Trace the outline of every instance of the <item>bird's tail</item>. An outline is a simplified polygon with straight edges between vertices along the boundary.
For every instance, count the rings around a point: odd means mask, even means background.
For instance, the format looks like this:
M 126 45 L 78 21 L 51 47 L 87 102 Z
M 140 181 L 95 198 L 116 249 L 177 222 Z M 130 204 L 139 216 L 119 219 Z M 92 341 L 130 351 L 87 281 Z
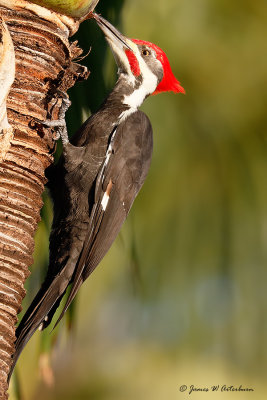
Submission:
M 46 280 L 43 284 L 30 305 L 16 330 L 16 334 L 15 351 L 12 359 L 12 363 L 8 379 L 9 381 L 17 361 L 23 349 L 31 337 L 38 328 L 42 330 L 48 326 L 64 295 L 69 282 L 59 285 L 60 274 L 51 281 Z

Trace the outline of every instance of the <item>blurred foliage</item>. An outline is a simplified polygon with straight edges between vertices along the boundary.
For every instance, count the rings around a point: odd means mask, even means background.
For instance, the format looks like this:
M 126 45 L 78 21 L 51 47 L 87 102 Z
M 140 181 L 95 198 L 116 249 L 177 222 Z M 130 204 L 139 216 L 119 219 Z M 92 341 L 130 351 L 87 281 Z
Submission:
M 52 355 L 52 363 L 55 374 L 55 385 L 51 390 L 38 380 L 37 361 L 42 334 L 36 334 L 27 346 L 18 365 L 22 389 L 27 399 L 91 399 L 95 400 L 146 399 L 184 399 L 188 394 L 178 392 L 181 384 L 209 387 L 214 384 L 254 387 L 255 393 L 234 393 L 235 399 L 263 399 L 267 389 L 264 377 L 267 365 L 266 281 L 267 241 L 267 137 L 266 133 L 267 119 L 267 56 L 266 51 L 267 1 L 193 0 L 133 0 L 117 1 L 101 0 L 97 9 L 128 36 L 150 40 L 161 46 L 168 55 L 174 72 L 186 90 L 186 96 L 165 94 L 147 99 L 142 108 L 150 117 L 154 130 L 154 156 L 149 176 L 118 239 L 101 264 L 80 291 L 75 311 L 75 333 L 70 337 L 64 328 L 67 319 L 61 323 Z M 92 20 L 82 24 L 77 37 L 86 54 L 92 46 L 90 54 L 83 62 L 88 64 L 91 74 L 87 82 L 79 83 L 71 92 L 72 106 L 68 113 L 68 128 L 72 133 L 89 114 L 89 110 L 95 111 L 114 82 L 116 68 L 101 33 Z M 39 285 L 42 268 L 47 263 L 48 225 L 43 219 L 36 237 L 35 263 L 32 275 L 28 282 L 28 302 Z M 227 398 L 231 394 L 215 392 L 211 398 Z M 51 209 L 46 205 L 43 214 L 51 222 Z

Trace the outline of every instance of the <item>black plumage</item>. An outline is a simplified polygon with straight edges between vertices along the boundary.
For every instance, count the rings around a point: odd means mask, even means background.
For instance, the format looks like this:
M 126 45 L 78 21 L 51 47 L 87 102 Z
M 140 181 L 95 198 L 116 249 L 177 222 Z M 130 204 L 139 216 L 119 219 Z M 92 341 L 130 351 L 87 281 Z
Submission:
M 77 147 L 70 144 L 64 147 L 64 153 L 55 170 L 54 178 L 50 184 L 50 189 L 55 205 L 55 213 L 50 240 L 50 261 L 47 276 L 39 291 L 23 317 L 16 331 L 16 350 L 13 360 L 14 365 L 23 348 L 38 327 L 45 328 L 50 322 L 69 284 L 73 284 L 69 296 L 57 323 L 62 317 L 81 285 L 96 267 L 110 248 L 130 210 L 133 202 L 142 186 L 148 171 L 152 154 L 152 128 L 148 118 L 142 111 L 135 111 L 121 123 L 113 128 L 106 140 L 106 148 L 97 154 L 92 155 L 87 144 Z M 96 156 L 98 160 L 98 173 L 93 173 L 90 160 Z M 108 190 L 109 200 L 105 210 L 101 203 Z M 110 152 L 108 161 L 105 165 L 109 144 Z M 89 131 L 87 135 L 94 136 L 94 131 Z M 65 184 L 60 184 L 62 178 Z M 91 118 L 96 118 L 96 114 Z
M 10 376 L 22 350 L 36 329 L 43 329 L 49 324 L 69 285 L 72 285 L 67 301 L 57 322 L 61 319 L 82 284 L 96 267 L 110 248 L 130 210 L 134 200 L 143 184 L 150 165 L 152 153 L 152 128 L 148 117 L 137 109 L 149 94 L 170 90 L 180 92 L 185 92 L 172 73 L 167 57 L 160 48 L 151 43 L 138 40 L 131 40 L 125 37 L 103 18 L 94 14 L 95 19 L 105 35 L 109 43 L 118 66 L 119 78 L 114 88 L 97 113 L 93 114 L 81 127 L 69 143 L 66 133 L 62 132 L 63 153 L 58 163 L 49 174 L 49 187 L 54 205 L 54 216 L 50 238 L 50 256 L 47 274 L 44 282 L 22 319 L 16 331 L 15 351 Z

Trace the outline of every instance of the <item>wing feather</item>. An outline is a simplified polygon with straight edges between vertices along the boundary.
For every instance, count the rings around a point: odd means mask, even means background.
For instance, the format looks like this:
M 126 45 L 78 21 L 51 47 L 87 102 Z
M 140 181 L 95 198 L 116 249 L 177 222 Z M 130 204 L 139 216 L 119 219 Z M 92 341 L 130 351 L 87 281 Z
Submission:
M 57 273 L 52 265 L 47 271 L 53 272 L 46 279 L 24 316 L 16 331 L 17 339 L 15 344 L 16 348 L 10 375 L 23 348 L 40 324 L 45 327 L 49 324 L 69 284 L 72 283 L 72 288 L 62 312 L 56 324 L 58 323 L 74 298 L 79 288 L 100 262 L 107 252 L 118 234 L 124 221 L 128 214 L 134 200 L 142 186 L 149 168 L 152 154 L 152 128 L 148 117 L 140 111 L 136 111 L 117 127 L 116 133 L 113 132 L 106 156 L 97 176 L 95 188 L 94 204 L 90 204 L 92 196 L 88 198 L 88 209 L 91 210 L 87 233 L 85 235 L 85 240 L 81 244 L 81 250 L 76 249 L 68 249 L 68 255 L 63 262 L 61 258 L 53 260 L 58 266 Z M 71 227 L 70 232 L 74 231 L 77 236 L 84 225 Z M 71 253 L 81 251 L 77 263 L 73 265 L 75 258 Z M 61 251 L 58 257 L 62 257 Z M 102 200 L 106 196 L 105 201 Z
M 152 138 L 152 128 L 149 120 L 145 114 L 139 111 L 118 127 L 112 145 L 111 153 L 108 155 L 109 159 L 102 169 L 97 179 L 98 183 L 96 187 L 96 201 L 91 212 L 89 229 L 73 278 L 73 285 L 65 305 L 59 318 L 56 324 L 60 321 L 80 287 L 97 266 L 108 251 L 119 232 L 123 223 L 127 216 L 134 200 L 142 186 L 150 166 L 153 145 Z M 109 194 L 109 200 L 105 210 L 101 205 L 103 197 L 106 192 L 110 182 L 112 182 L 112 187 Z

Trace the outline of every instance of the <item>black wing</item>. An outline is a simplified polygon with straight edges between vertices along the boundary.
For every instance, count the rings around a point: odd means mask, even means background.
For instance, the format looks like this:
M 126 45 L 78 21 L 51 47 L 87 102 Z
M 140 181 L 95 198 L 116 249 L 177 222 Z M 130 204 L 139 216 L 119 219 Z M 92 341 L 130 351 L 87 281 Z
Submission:
M 90 226 L 81 255 L 73 276 L 73 285 L 63 310 L 56 324 L 58 323 L 74 298 L 78 290 L 83 283 L 93 271 L 105 255 L 109 249 L 119 232 L 123 223 L 125 220 L 135 199 L 143 184 L 149 169 L 152 155 L 153 143 L 153 136 L 151 124 L 147 116 L 142 111 L 137 111 L 118 126 L 113 139 L 110 144 L 107 156 L 109 160 L 103 166 L 97 180 L 95 202 L 90 219 Z
M 87 234 L 77 263 L 70 280 L 68 266 L 62 267 L 59 273 L 54 276 L 47 277 L 40 290 L 26 312 L 16 331 L 15 353 L 13 357 L 13 363 L 10 375 L 22 350 L 35 331 L 40 325 L 42 329 L 48 325 L 64 294 L 69 283 L 73 283 L 71 291 L 63 310 L 57 322 L 61 319 L 77 292 L 80 286 L 96 267 L 107 252 L 118 234 L 124 221 L 128 214 L 134 200 L 142 186 L 150 165 L 152 153 L 152 128 L 148 117 L 140 111 L 136 111 L 118 126 L 112 138 L 104 161 L 100 169 L 96 182 L 94 204 L 91 211 Z

